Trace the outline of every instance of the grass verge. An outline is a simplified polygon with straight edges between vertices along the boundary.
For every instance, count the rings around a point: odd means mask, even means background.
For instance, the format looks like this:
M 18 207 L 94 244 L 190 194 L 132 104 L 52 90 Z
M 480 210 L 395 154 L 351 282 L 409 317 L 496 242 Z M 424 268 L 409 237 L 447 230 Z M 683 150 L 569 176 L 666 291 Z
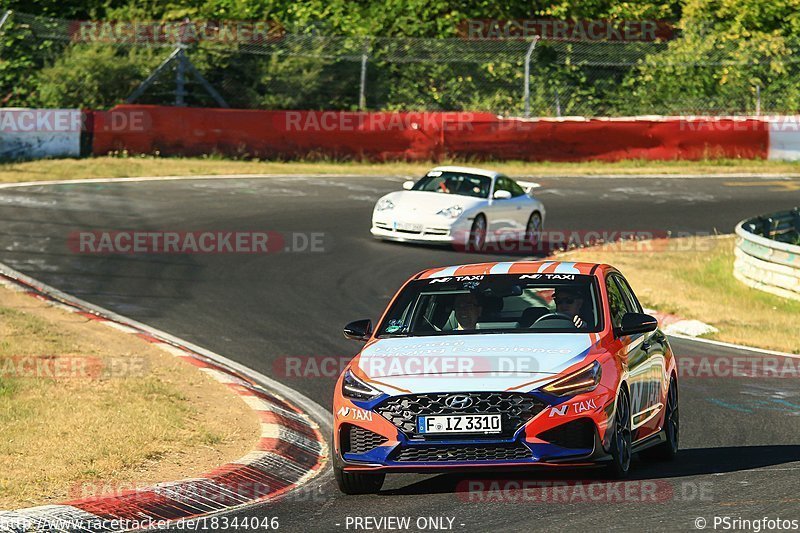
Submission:
M 138 338 L 0 286 L 0 473 L 0 509 L 11 509 L 109 494 L 154 483 L 196 476 L 249 453 L 260 434 L 257 416 L 225 387 L 193 367 Z
M 82 159 L 54 159 L 0 164 L 0 182 L 9 182 L 143 176 L 243 174 L 276 174 L 301 175 L 314 174 L 420 176 L 435 164 L 428 162 L 407 163 L 403 162 L 373 163 L 327 161 L 306 161 L 284 162 L 249 160 L 233 160 L 216 157 L 188 158 L 177 157 L 163 158 L 149 156 L 137 157 L 112 157 L 108 156 Z M 517 161 L 473 163 L 476 165 L 498 170 L 516 177 L 532 176 L 537 177 L 568 175 L 586 175 L 695 174 L 768 173 L 778 175 L 800 173 L 800 162 L 791 162 L 735 159 L 716 159 L 699 161 L 661 161 L 629 160 L 611 163 L 607 162 L 555 163 L 549 162 L 533 163 Z M 445 161 L 441 164 L 455 164 L 459 162 Z
M 700 320 L 716 327 L 719 331 L 708 338 L 745 345 L 800 354 L 797 325 L 800 321 L 800 302 L 784 299 L 746 286 L 733 277 L 734 247 L 734 236 L 724 236 L 652 241 L 648 243 L 603 246 L 570 251 L 559 255 L 559 259 L 602 262 L 614 265 L 624 274 L 645 306 L 686 318 Z

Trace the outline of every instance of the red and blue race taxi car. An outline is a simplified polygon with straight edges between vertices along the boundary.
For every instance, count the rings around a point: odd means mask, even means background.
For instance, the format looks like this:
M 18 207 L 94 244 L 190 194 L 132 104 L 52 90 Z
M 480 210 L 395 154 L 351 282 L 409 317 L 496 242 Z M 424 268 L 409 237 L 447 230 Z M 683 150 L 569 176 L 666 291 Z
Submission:
M 678 387 L 675 357 L 655 318 L 645 314 L 627 280 L 610 265 L 548 261 L 523 261 L 479 264 L 430 269 L 411 277 L 394 297 L 375 329 L 369 319 L 350 323 L 344 331 L 346 337 L 367 342 L 341 375 L 335 387 L 333 457 L 336 478 L 341 491 L 351 494 L 378 492 L 388 472 L 437 472 L 474 469 L 603 465 L 614 478 L 626 476 L 634 453 L 650 459 L 673 459 L 677 453 L 679 430 Z

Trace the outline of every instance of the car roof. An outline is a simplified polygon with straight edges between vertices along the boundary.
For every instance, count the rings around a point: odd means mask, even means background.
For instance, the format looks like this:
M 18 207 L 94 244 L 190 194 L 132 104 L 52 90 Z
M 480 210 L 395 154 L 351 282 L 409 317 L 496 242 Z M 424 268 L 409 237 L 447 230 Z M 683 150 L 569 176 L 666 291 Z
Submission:
M 534 274 L 538 273 L 573 274 L 593 275 L 599 277 L 609 270 L 617 270 L 609 265 L 598 263 L 560 261 L 548 260 L 530 261 L 525 260 L 509 262 L 492 262 L 449 266 L 428 269 L 419 273 L 415 279 L 427 279 L 454 276 L 462 276 L 486 274 Z
M 502 173 L 495 171 L 472 167 L 454 166 L 439 166 L 430 170 L 432 171 L 455 172 L 474 174 L 491 178 L 493 178 L 503 174 Z

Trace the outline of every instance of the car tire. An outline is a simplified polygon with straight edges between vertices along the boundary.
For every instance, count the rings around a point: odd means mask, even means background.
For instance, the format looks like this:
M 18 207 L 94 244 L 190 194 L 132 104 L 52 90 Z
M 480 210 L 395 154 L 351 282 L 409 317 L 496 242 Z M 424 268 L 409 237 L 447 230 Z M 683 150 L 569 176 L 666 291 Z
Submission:
M 679 447 L 679 419 L 678 388 L 676 379 L 672 378 L 670 382 L 665 410 L 664 429 L 666 440 L 658 445 L 644 450 L 639 454 L 641 458 L 650 461 L 668 461 L 672 460 L 677 456 Z
M 632 429 L 630 400 L 627 392 L 623 387 L 620 391 L 617 397 L 610 453 L 612 460 L 606 465 L 606 472 L 612 479 L 621 479 L 627 477 L 630 469 L 632 454 Z
M 337 484 L 341 492 L 345 494 L 352 495 L 375 494 L 379 492 L 385 480 L 385 473 L 346 472 L 342 467 L 334 466 L 334 473 Z
M 487 224 L 486 217 L 482 214 L 480 214 L 475 217 L 468 237 L 467 250 L 474 252 L 481 252 L 485 250 L 486 244 Z
M 525 235 L 524 236 L 525 244 L 534 247 L 538 246 L 541 242 L 543 225 L 541 215 L 538 211 L 534 211 L 530 216 L 526 225 Z

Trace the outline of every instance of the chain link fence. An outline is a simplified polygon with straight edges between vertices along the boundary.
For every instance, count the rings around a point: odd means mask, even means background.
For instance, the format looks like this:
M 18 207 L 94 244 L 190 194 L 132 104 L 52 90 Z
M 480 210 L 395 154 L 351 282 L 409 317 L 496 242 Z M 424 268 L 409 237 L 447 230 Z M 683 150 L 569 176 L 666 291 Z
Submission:
M 0 31 L 0 100 L 3 106 L 32 106 L 106 108 L 127 101 L 145 104 L 205 106 L 263 109 L 485 111 L 508 116 L 543 116 L 597 116 L 796 113 L 800 107 L 798 46 L 788 43 L 768 47 L 742 41 L 676 39 L 668 42 L 626 42 L 490 39 L 353 37 L 284 33 L 279 28 L 227 23 L 125 23 L 77 22 L 8 12 Z M 529 59 L 528 93 L 525 88 L 526 55 Z

